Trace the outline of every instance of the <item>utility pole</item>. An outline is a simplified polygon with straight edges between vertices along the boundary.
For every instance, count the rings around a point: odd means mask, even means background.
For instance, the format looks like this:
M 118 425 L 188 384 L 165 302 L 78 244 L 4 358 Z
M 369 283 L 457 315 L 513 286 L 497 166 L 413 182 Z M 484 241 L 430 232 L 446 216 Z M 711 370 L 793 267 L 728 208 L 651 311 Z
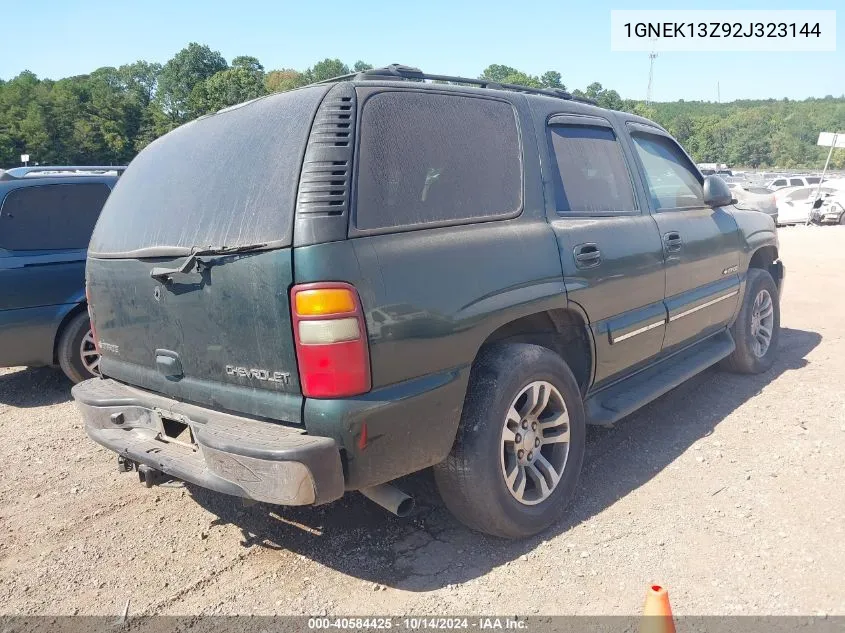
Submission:
M 721 104 L 720 93 L 720 85 L 718 81 L 717 82 L 717 103 Z
M 650 66 L 649 71 L 648 87 L 647 89 L 646 104 L 649 105 L 652 103 L 653 77 L 654 62 L 658 55 L 655 51 L 649 53 Z

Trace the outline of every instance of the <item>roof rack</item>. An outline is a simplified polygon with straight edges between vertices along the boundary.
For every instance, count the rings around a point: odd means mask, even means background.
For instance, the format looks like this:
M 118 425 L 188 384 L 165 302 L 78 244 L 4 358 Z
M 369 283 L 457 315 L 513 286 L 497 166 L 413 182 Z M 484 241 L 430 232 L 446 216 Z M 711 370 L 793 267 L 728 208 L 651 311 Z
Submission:
M 119 175 L 126 170 L 126 166 L 28 166 L 26 167 L 19 167 L 10 169 L 0 173 L 0 179 L 8 180 L 14 178 L 21 178 L 33 175 L 99 175 L 106 172 L 115 172 Z
M 348 80 L 400 80 L 421 81 L 428 80 L 459 84 L 466 84 L 486 88 L 504 90 L 548 96 L 585 103 L 593 105 L 599 105 L 594 100 L 573 95 L 565 90 L 557 88 L 535 88 L 483 79 L 461 77 L 444 75 L 428 74 L 417 68 L 394 63 L 385 67 L 367 70 L 331 78 L 317 83 L 330 83 Z

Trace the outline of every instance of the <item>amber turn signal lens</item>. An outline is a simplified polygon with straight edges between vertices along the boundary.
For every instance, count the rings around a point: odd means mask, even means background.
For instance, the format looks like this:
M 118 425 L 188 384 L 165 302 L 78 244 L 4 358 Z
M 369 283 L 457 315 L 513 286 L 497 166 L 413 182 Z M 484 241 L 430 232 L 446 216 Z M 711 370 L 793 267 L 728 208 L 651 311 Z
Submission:
M 340 314 L 353 312 L 356 308 L 355 298 L 350 290 L 343 288 L 326 288 L 322 289 L 304 290 L 295 293 L 295 307 L 297 314 L 304 316 L 316 316 Z

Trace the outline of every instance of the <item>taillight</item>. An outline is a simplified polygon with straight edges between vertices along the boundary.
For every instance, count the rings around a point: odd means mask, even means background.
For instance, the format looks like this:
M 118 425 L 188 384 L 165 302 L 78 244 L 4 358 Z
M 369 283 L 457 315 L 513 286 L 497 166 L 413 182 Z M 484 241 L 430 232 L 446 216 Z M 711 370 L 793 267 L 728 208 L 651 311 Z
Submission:
M 96 351 L 100 354 L 99 340 L 95 329 L 93 313 L 91 305 L 90 293 L 89 289 L 86 284 L 85 290 L 86 294 L 87 309 L 89 317 L 89 321 Z
M 358 294 L 352 285 L 340 282 L 299 284 L 291 289 L 291 309 L 300 380 L 303 396 L 319 398 L 334 398 L 358 395 L 370 391 L 371 383 L 366 327 Z

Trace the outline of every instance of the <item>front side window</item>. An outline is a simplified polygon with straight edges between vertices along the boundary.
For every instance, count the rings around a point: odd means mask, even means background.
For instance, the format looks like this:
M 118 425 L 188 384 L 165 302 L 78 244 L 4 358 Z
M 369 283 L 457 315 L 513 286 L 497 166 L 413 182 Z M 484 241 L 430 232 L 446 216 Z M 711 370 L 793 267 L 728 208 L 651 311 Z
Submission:
M 777 179 L 779 180 L 775 180 L 772 184 L 772 186 L 779 187 L 783 187 L 787 184 L 785 179 Z
M 612 129 L 606 127 L 582 125 L 550 125 L 547 134 L 553 159 L 553 177 L 555 181 L 556 208 L 559 213 L 581 214 L 619 212 L 634 212 L 636 208 L 631 180 L 620 145 Z
M 632 136 L 637 153 L 643 167 L 646 182 L 652 201 L 652 205 L 655 210 L 664 210 L 704 207 L 703 189 L 694 168 L 678 145 L 667 137 L 636 132 Z
M 414 228 L 435 223 L 449 223 L 509 216 L 519 212 L 522 204 L 522 170 L 520 140 L 514 110 L 510 104 L 497 100 L 415 91 L 380 92 L 367 99 L 362 112 L 358 166 L 356 209 L 356 227 L 361 230 Z
M 87 248 L 95 224 L 110 191 L 106 185 L 101 183 L 83 183 L 79 184 L 52 184 L 16 188 L 8 193 L 0 209 L 0 248 L 11 250 L 66 250 Z

